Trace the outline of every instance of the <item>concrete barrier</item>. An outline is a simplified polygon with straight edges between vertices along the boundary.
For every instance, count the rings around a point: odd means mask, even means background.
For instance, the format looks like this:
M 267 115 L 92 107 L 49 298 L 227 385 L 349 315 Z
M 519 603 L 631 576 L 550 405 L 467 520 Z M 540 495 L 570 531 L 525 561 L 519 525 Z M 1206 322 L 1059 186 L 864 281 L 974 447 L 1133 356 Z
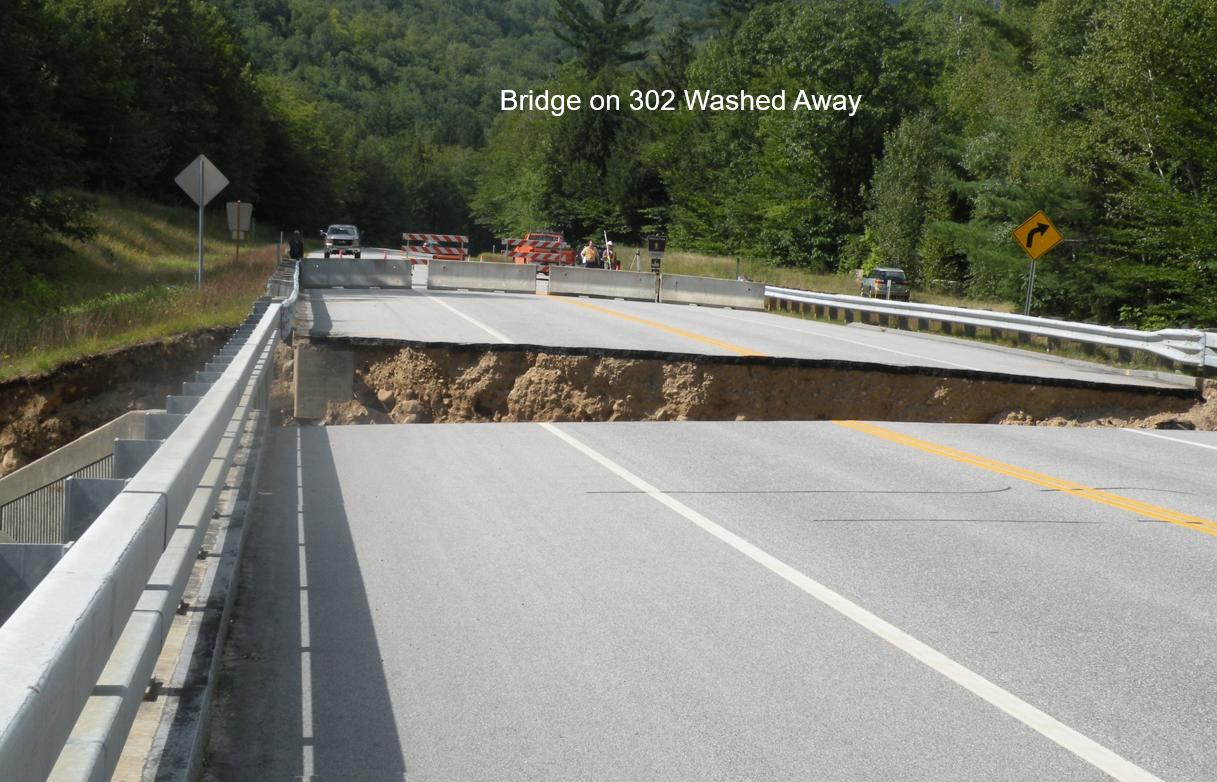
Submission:
M 0 479 L 0 505 L 4 505 L 25 495 L 55 482 L 113 454 L 115 439 L 142 439 L 145 435 L 145 417 L 150 411 L 131 411 L 28 465 Z
M 59 561 L 63 555 L 65 548 L 62 544 L 28 544 L 0 542 L 0 626 L 7 619 Z
M 605 270 L 570 266 L 551 266 L 548 291 L 549 295 L 586 296 L 646 301 L 656 301 L 656 276 L 649 272 L 636 272 Z
M 740 309 L 764 310 L 764 299 L 765 285 L 755 282 L 663 274 L 660 276 L 659 301 L 665 303 L 697 304 L 702 306 L 725 307 Z
M 433 290 L 458 290 L 536 293 L 537 264 L 486 263 L 476 262 L 437 261 L 429 264 L 427 288 Z
M 411 288 L 412 264 L 406 260 L 360 258 L 327 260 L 307 259 L 300 261 L 300 288 L 307 288 Z
M 294 348 L 293 384 L 294 404 L 294 417 L 301 419 L 320 419 L 325 417 L 329 403 L 345 403 L 353 399 L 354 354 L 350 349 L 311 345 L 307 340 L 297 339 Z

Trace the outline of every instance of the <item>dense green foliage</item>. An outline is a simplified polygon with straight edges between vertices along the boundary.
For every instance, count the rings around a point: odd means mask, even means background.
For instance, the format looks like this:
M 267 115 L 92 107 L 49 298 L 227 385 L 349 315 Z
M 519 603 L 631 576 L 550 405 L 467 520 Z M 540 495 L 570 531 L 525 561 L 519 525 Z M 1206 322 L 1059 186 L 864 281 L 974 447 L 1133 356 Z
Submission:
M 69 237 L 88 235 L 87 204 L 62 195 L 64 186 L 128 191 L 180 203 L 172 175 L 203 151 L 234 181 L 224 196 L 255 201 L 261 223 L 310 230 L 338 220 L 357 222 L 373 242 L 390 243 L 402 229 L 471 233 L 477 246 L 531 229 L 556 229 L 576 241 L 606 233 L 628 241 L 661 230 L 683 248 L 751 256 L 818 271 L 900 265 L 922 286 L 964 287 L 970 294 L 1022 301 L 1028 262 L 1009 232 L 1038 209 L 1046 210 L 1067 239 L 1038 264 L 1035 312 L 1143 327 L 1217 322 L 1217 7 L 1209 0 L 782 0 L 335 0 L 0 0 L 0 37 L 10 55 L 0 66 L 0 96 L 13 108 L 0 127 L 0 210 L 0 287 L 31 279 L 9 248 L 50 232 Z M 691 110 L 682 99 L 683 90 L 787 95 L 784 111 Z M 499 111 L 500 90 L 581 96 L 579 111 Z M 797 91 L 862 96 L 856 112 L 792 110 Z M 671 89 L 676 110 L 632 109 L 631 92 Z M 591 110 L 592 95 L 619 95 L 620 108 Z
M 546 86 L 553 91 L 587 94 L 612 89 L 623 95 L 636 88 L 787 94 L 787 111 L 634 111 L 500 116 L 483 153 L 475 210 L 482 221 L 502 232 L 547 225 L 582 237 L 606 229 L 632 235 L 661 228 L 680 246 L 711 252 L 746 254 L 816 270 L 902 266 L 922 286 L 964 287 L 971 295 L 1022 301 L 1029 261 L 1009 236 L 1013 228 L 1042 208 L 1057 222 L 1067 240 L 1039 262 L 1033 309 L 1046 314 L 1149 328 L 1217 324 L 1217 62 L 1217 7 L 1207 0 L 1006 0 L 946 0 L 889 4 L 879 0 L 814 0 L 802 3 L 724 0 L 709 15 L 714 34 L 698 45 L 678 29 L 643 69 L 608 68 L 592 80 L 576 69 L 562 70 Z M 864 96 L 857 114 L 790 110 L 791 94 L 798 91 Z

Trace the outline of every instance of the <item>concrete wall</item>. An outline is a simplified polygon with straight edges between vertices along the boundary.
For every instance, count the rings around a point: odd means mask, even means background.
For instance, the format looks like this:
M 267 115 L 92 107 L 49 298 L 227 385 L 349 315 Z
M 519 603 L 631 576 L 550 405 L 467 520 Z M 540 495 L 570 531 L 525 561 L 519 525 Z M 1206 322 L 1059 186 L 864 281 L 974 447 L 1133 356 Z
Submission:
M 313 346 L 306 340 L 297 338 L 295 346 L 293 374 L 294 378 L 294 417 L 302 419 L 324 419 L 328 403 L 343 403 L 353 399 L 354 365 L 354 352 L 350 349 Z
M 646 301 L 656 301 L 656 276 L 648 272 L 635 272 L 592 269 L 574 266 L 551 266 L 548 291 L 549 295 L 587 296 Z
M 408 260 L 363 258 L 359 259 L 303 259 L 300 266 L 300 288 L 411 288 L 412 265 Z
M 660 280 L 659 301 L 665 303 L 675 303 L 696 304 L 704 306 L 764 310 L 764 284 L 754 282 L 662 274 Z
M 0 626 L 8 618 L 59 561 L 64 554 L 64 546 L 57 544 L 34 544 L 0 543 Z
M 433 290 L 451 290 L 490 291 L 524 293 L 535 293 L 537 265 L 533 264 L 518 264 L 446 261 L 437 261 L 429 264 L 427 287 Z
M 149 411 L 131 411 L 26 466 L 0 479 L 0 506 L 65 477 L 112 454 L 115 439 L 144 439 L 144 417 Z

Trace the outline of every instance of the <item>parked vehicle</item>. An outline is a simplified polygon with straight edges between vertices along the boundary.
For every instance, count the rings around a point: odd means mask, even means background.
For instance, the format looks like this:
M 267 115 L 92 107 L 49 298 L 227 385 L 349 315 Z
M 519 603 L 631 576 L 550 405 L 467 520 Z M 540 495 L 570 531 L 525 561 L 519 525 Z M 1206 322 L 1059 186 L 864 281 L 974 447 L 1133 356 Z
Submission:
M 911 301 L 911 286 L 902 269 L 891 267 L 876 268 L 868 275 L 862 279 L 859 295 L 865 297 L 907 301 Z
M 361 249 L 359 233 L 357 227 L 352 225 L 332 225 L 321 234 L 325 242 L 324 257 L 328 259 L 333 255 L 341 256 L 345 254 L 357 258 L 361 258 Z

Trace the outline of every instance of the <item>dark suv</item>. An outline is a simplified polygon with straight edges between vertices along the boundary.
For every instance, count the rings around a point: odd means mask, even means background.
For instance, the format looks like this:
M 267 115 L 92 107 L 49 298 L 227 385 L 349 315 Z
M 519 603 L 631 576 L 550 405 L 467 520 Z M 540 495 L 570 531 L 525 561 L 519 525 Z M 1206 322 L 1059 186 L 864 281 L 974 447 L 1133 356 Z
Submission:
M 859 295 L 865 297 L 907 301 L 911 301 L 911 286 L 902 270 L 894 267 L 881 267 L 875 269 L 862 280 Z
M 354 225 L 331 225 L 327 230 L 320 232 L 325 242 L 324 257 L 328 259 L 333 255 L 351 255 L 355 258 L 361 258 L 360 240 L 358 230 Z

